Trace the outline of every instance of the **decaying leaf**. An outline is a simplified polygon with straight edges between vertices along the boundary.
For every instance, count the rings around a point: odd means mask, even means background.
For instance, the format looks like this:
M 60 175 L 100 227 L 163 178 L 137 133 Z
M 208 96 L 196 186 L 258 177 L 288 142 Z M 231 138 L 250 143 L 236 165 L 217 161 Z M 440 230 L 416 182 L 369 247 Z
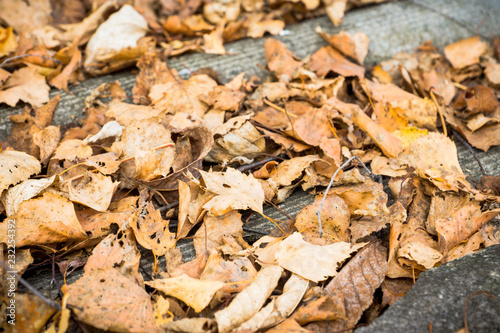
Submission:
M 204 309 L 210 302 L 216 292 L 224 286 L 224 283 L 220 281 L 215 281 L 194 279 L 184 274 L 173 278 L 163 279 L 158 279 L 151 282 L 146 282 L 146 284 L 156 289 L 161 291 L 167 295 L 172 296 L 182 301 L 192 308 L 198 313 Z
M 79 222 L 76 216 L 73 204 L 68 200 L 56 194 L 49 192 L 45 192 L 42 197 L 35 198 L 22 202 L 19 206 L 16 214 L 11 217 L 16 223 L 17 230 L 16 237 L 16 246 L 56 243 L 65 241 L 85 239 L 87 236 Z M 7 243 L 7 223 L 0 223 L 0 243 Z
M 283 271 L 283 268 L 276 266 L 269 266 L 269 267 L 261 269 L 252 283 L 252 284 L 245 289 L 236 296 L 227 307 L 219 311 L 214 314 L 217 324 L 219 332 L 224 333 L 229 332 L 254 316 L 258 312 L 273 290 L 274 290 Z
M 44 77 L 36 71 L 36 69 L 29 67 L 24 67 L 14 72 L 7 80 L 0 91 L 0 103 L 5 103 L 11 106 L 15 106 L 21 100 L 32 105 L 32 106 L 39 107 L 43 104 L 49 101 L 49 92 L 50 88 L 46 83 Z
M 30 179 L 25 181 L 18 185 L 14 186 L 10 188 L 5 192 L 3 194 L 1 198 L 3 204 L 8 217 L 9 216 L 14 215 L 17 211 L 21 203 L 34 197 L 41 193 L 45 189 L 52 185 L 56 177 L 57 176 L 53 176 L 48 178 L 42 179 Z
M 99 211 L 104 211 L 108 208 L 114 193 L 118 185 L 118 182 L 113 182 L 111 177 L 102 175 L 100 172 L 95 173 L 91 172 L 86 172 L 80 180 L 75 181 L 75 186 L 72 181 L 69 181 L 68 187 L 68 194 L 71 201 L 79 203 Z
M 302 235 L 306 241 L 316 245 L 325 245 L 341 241 L 345 242 L 349 242 L 348 231 L 350 220 L 350 213 L 349 208 L 343 199 L 335 195 L 329 195 L 326 199 L 322 207 L 321 216 L 323 236 L 319 238 L 319 224 L 317 214 L 320 204 L 323 198 L 322 196 L 316 198 L 314 202 L 301 210 L 296 217 L 295 226 Z
M 223 215 L 231 210 L 238 209 L 251 209 L 262 214 L 262 206 L 264 199 L 264 192 L 259 182 L 251 175 L 246 175 L 235 169 L 229 168 L 224 172 L 218 173 L 214 172 L 208 173 L 209 172 L 200 171 L 206 189 L 216 195 L 202 206 L 215 216 Z
M 351 330 L 358 321 L 366 308 L 372 303 L 375 290 L 380 286 L 384 278 L 387 268 L 386 249 L 378 243 L 372 243 L 356 255 L 324 289 L 333 297 L 338 297 L 344 300 L 346 319 L 335 320 L 326 322 L 312 323 L 305 327 L 314 331 L 321 330 L 332 331 Z
M 445 47 L 444 51 L 446 58 L 450 61 L 454 68 L 458 69 L 478 63 L 479 63 L 479 57 L 485 52 L 486 48 L 486 44 L 480 41 L 479 36 L 461 40 L 455 43 L 449 45 Z
M 276 325 L 286 319 L 296 308 L 309 286 L 309 281 L 297 275 L 293 274 L 292 275 L 285 284 L 282 295 L 273 300 L 250 319 L 237 328 L 235 332 L 242 331 L 254 331 Z
M 294 233 L 279 244 L 278 250 L 276 253 L 276 259 L 279 265 L 284 268 L 311 281 L 318 282 L 326 279 L 337 274 L 338 266 L 348 258 L 354 252 L 365 246 L 367 243 L 362 243 L 353 245 L 345 242 L 338 242 L 328 245 L 321 246 L 311 244 L 303 240 L 303 236 L 299 233 Z
M 121 274 L 115 268 L 108 268 L 104 269 L 95 269 L 85 273 L 81 278 L 74 283 L 68 286 L 69 299 L 68 300 L 68 305 L 73 307 L 78 320 L 104 330 L 132 332 L 155 332 L 156 330 L 153 311 L 150 297 L 145 290 Z

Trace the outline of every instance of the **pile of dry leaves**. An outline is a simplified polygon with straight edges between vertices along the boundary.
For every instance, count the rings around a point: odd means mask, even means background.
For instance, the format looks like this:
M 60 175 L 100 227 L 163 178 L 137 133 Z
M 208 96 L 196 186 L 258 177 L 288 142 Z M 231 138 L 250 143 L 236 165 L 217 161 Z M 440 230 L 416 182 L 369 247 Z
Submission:
M 427 42 L 414 54 L 401 53 L 369 70 L 362 65 L 370 44 L 365 34 L 341 32 L 331 36 L 318 29 L 329 45 L 301 61 L 278 40 L 270 38 L 264 43 L 268 69 L 273 74 L 264 80 L 242 73 L 224 86 L 208 74 L 194 74 L 185 81 L 162 60 L 164 53 L 152 37 L 143 37 L 147 26 L 159 21 L 147 10 L 140 14 L 127 4 L 100 25 L 108 2 L 76 26 L 68 22 L 63 37 L 75 41 L 62 52 L 69 64 L 45 63 L 54 56 L 19 59 L 24 65 L 12 73 L 1 69 L 0 101 L 14 106 L 21 99 L 35 107 L 11 118 L 15 125 L 0 154 L 0 185 L 2 222 L 0 226 L 1 260 L 10 261 L 11 229 L 15 229 L 15 270 L 21 276 L 30 265 L 56 264 L 65 277 L 83 265 L 83 274 L 75 283 L 59 286 L 61 298 L 52 302 L 31 293 L 16 294 L 16 330 L 65 332 L 69 325 L 123 332 L 251 332 L 268 329 L 272 332 L 331 332 L 351 330 L 361 321 L 370 322 L 406 292 L 423 271 L 500 242 L 498 225 L 491 221 L 500 211 L 499 178 L 488 175 L 474 188 L 458 164 L 456 147 L 447 130 L 459 132 L 471 145 L 485 151 L 500 143 L 500 83 L 499 44 L 491 46 L 475 37 L 446 46 L 443 57 Z M 85 100 L 86 120 L 63 128 L 51 124 L 60 96 L 46 102 L 40 91 L 48 91 L 43 74 L 65 87 L 85 69 L 102 73 L 138 59 L 139 72 L 131 101 L 117 83 L 106 83 L 96 88 Z M 254 15 L 247 7 L 260 1 L 213 1 L 203 6 L 203 14 L 194 14 L 200 7 L 199 1 L 185 1 L 197 5 L 179 10 L 177 1 L 161 1 L 163 15 L 171 15 L 159 28 L 179 22 L 178 35 L 197 36 L 185 22 L 198 19 L 214 31 L 202 37 L 206 46 L 211 36 L 255 18 L 262 24 L 273 17 Z M 303 208 L 294 220 L 272 221 L 278 227 L 250 246 L 243 238 L 243 215 L 251 211 L 264 216 L 263 204 L 283 202 L 297 187 L 319 194 L 315 202 Z M 145 48 L 139 53 L 130 44 L 113 55 L 92 53 L 93 47 L 101 51 L 100 30 L 115 23 L 126 24 L 132 16 L 144 21 L 144 32 L 121 30 Z M 166 269 L 139 272 L 141 249 L 166 258 Z M 175 243 L 184 238 L 192 239 L 197 259 L 184 263 Z M 267 1 L 281 10 L 303 6 L 316 8 L 320 1 Z M 42 25 L 54 43 L 63 43 L 61 33 Z M 7 284 L 2 283 L 2 317 L 8 305 Z M 211 16 L 215 3 L 226 6 L 222 16 Z M 361 171 L 362 160 L 378 178 Z M 333 185 L 323 198 L 323 190 L 334 175 Z M 84 59 L 77 47 L 88 41 Z M 18 48 L 35 36 L 19 38 Z M 341 170 L 341 165 L 356 155 L 357 159 Z M 390 190 L 385 191 L 377 179 L 382 177 Z M 345 6 L 346 1 L 333 1 L 331 6 Z M 4 282 L 9 274 L 2 270 Z

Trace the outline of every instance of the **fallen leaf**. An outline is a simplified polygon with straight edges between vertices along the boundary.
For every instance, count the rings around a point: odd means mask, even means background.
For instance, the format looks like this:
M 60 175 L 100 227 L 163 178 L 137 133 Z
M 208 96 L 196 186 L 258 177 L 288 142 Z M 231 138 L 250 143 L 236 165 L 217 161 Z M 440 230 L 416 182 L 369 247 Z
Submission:
M 231 89 L 224 86 L 217 86 L 206 95 L 200 95 L 199 97 L 202 101 L 211 106 L 215 109 L 219 110 L 230 111 L 238 111 L 246 95 L 240 91 Z
M 268 64 L 268 68 L 272 71 L 279 80 L 286 83 L 290 81 L 294 78 L 294 73 L 301 64 L 301 62 L 297 60 L 293 53 L 287 48 L 285 44 L 273 38 L 266 39 L 264 46 L 266 59 Z
M 204 223 L 196 233 L 194 237 L 194 245 L 196 253 L 199 254 L 203 252 L 210 254 L 212 250 L 216 249 L 223 245 L 226 240 L 234 239 L 239 246 L 245 243 L 242 237 L 243 233 L 242 228 L 241 214 L 234 210 L 232 210 L 225 214 L 217 217 L 209 216 L 205 216 Z
M 44 190 L 53 184 L 56 176 L 51 177 L 42 179 L 29 179 L 22 182 L 22 183 L 15 186 L 11 187 L 6 191 L 2 195 L 1 199 L 8 217 L 9 216 L 16 214 L 20 204 L 25 201 L 30 199 L 40 194 Z
M 383 295 L 382 302 L 382 306 L 395 304 L 394 303 L 406 294 L 412 287 L 414 283 L 411 279 L 407 278 L 391 279 L 386 277 L 383 284 L 381 286 L 382 291 Z
M 149 294 L 142 288 L 121 274 L 115 268 L 107 268 L 105 269 L 95 269 L 85 273 L 82 277 L 68 287 L 69 298 L 67 304 L 73 308 L 78 320 L 103 330 L 130 332 L 156 332 L 153 310 Z
M 123 276 L 127 277 L 133 281 L 142 284 L 143 281 L 142 276 L 138 271 L 141 257 L 139 250 L 137 248 L 134 235 L 131 229 L 125 230 L 118 230 L 116 234 L 113 233 L 104 238 L 93 250 L 84 268 L 85 273 L 95 269 L 116 268 Z
M 21 2 L 13 0 L 1 0 L 0 5 L 2 11 L 0 14 L 0 19 L 8 24 L 7 26 L 13 27 L 16 32 L 20 33 L 24 29 L 28 31 L 34 30 L 39 27 L 43 27 L 51 21 L 51 3 L 47 0 L 30 0 L 25 2 Z
M 40 160 L 42 164 L 46 164 L 52 155 L 55 151 L 61 139 L 61 134 L 59 126 L 48 126 L 42 130 L 33 134 L 33 143 L 40 148 Z
M 317 73 L 320 77 L 324 77 L 331 71 L 346 77 L 355 76 L 364 80 L 365 68 L 350 62 L 343 57 L 340 53 L 330 46 L 322 48 L 311 56 L 310 62 L 308 65 L 311 70 Z
M 321 216 L 323 236 L 319 238 L 319 224 L 317 214 L 319 207 L 323 197 L 317 197 L 313 203 L 304 207 L 297 215 L 295 222 L 295 226 L 302 235 L 306 241 L 315 245 L 325 245 L 341 241 L 348 242 L 349 240 L 348 230 L 350 222 L 350 214 L 348 206 L 341 198 L 335 195 L 331 195 L 326 198 L 321 211 Z
M 35 158 L 23 152 L 7 150 L 0 151 L 0 169 L 1 173 L 0 182 L 0 193 L 12 185 L 14 185 L 27 179 L 34 174 L 38 174 L 41 170 L 40 162 Z
M 317 282 L 325 280 L 329 277 L 337 275 L 338 266 L 348 258 L 354 252 L 365 246 L 366 243 L 352 245 L 345 242 L 338 242 L 328 245 L 321 246 L 319 245 L 314 245 L 303 240 L 303 236 L 296 232 L 280 243 L 275 256 L 278 264 L 282 267 L 313 282 Z
M 380 286 L 384 278 L 387 268 L 386 253 L 386 249 L 378 243 L 372 243 L 356 255 L 339 273 L 331 282 L 326 285 L 325 290 L 334 298 L 343 298 L 346 316 L 346 319 L 335 320 L 326 322 L 311 323 L 305 327 L 315 331 L 322 330 L 331 331 L 350 330 L 355 326 L 366 308 L 372 303 L 375 290 Z
M 237 295 L 235 297 L 227 307 L 218 311 L 214 314 L 219 333 L 225 333 L 229 332 L 251 318 L 258 312 L 277 285 L 283 271 L 283 268 L 276 266 L 271 266 L 266 268 L 262 268 L 257 275 L 250 286 L 249 286 Z
M 160 291 L 167 295 L 172 296 L 182 301 L 187 305 L 193 308 L 196 313 L 198 313 L 208 306 L 216 292 L 224 286 L 224 283 L 220 281 L 214 281 L 194 279 L 184 274 L 173 278 L 163 279 L 157 279 L 150 282 L 146 282 L 147 285 Z
M 137 219 L 133 219 L 131 225 L 138 243 L 145 248 L 153 251 L 154 254 L 158 256 L 166 253 L 169 249 L 174 248 L 176 242 L 174 233 L 170 233 L 168 225 L 169 221 L 163 219 L 159 210 L 155 210 L 151 200 L 147 204 L 142 198 L 138 208 L 138 215 Z
M 206 53 L 211 54 L 220 54 L 222 55 L 227 53 L 223 45 L 223 34 L 224 26 L 219 26 L 211 32 L 203 35 L 204 44 L 202 48 Z
M 28 245 L 47 244 L 88 238 L 86 234 L 82 228 L 76 216 L 73 204 L 68 200 L 54 193 L 46 192 L 42 196 L 25 201 L 20 204 L 16 214 L 11 217 L 16 223 L 17 230 L 16 241 L 16 246 L 20 247 Z M 0 223 L 1 234 L 0 243 L 7 243 L 7 223 Z
M 474 64 L 479 63 L 479 59 L 482 54 L 486 51 L 486 44 L 480 41 L 479 36 L 461 40 L 455 43 L 447 45 L 444 49 L 445 56 L 450 62 L 455 69 L 460 69 Z
M 127 49 L 128 53 L 132 49 L 137 48 L 139 39 L 145 35 L 148 29 L 147 21 L 130 5 L 124 5 L 119 11 L 113 14 L 103 23 L 99 27 L 86 45 L 84 66 L 87 71 L 98 72 L 106 63 L 115 61 L 126 62 L 130 60 L 135 60 L 139 57 L 132 56 L 132 59 L 128 59 L 122 51 Z
M 148 96 L 152 101 L 155 108 L 162 110 L 165 112 L 174 114 L 178 112 L 183 112 L 195 115 L 203 119 L 205 113 L 208 109 L 207 105 L 200 101 L 198 97 L 202 94 L 206 94 L 216 87 L 217 83 L 207 75 L 203 74 L 201 75 L 195 75 L 191 77 L 186 81 L 178 79 L 172 80 L 165 83 L 157 84 L 153 85 Z
M 30 104 L 35 107 L 40 107 L 45 103 L 49 101 L 49 92 L 50 88 L 45 81 L 45 77 L 40 74 L 33 67 L 25 67 L 17 70 L 7 79 L 0 92 L 0 103 L 5 103 L 13 107 L 21 100 L 22 101 Z
M 49 320 L 56 311 L 56 310 L 37 296 L 29 293 L 24 293 L 16 292 L 16 310 L 19 311 L 16 315 L 15 320 L 15 330 L 12 332 L 41 332 Z
M 232 294 L 236 294 L 249 286 L 258 273 L 249 259 L 245 257 L 239 257 L 227 260 L 219 253 L 210 255 L 202 272 L 199 279 L 204 280 L 219 281 L 226 283 L 220 291 L 224 296 L 228 297 Z
M 17 45 L 16 37 L 13 31 L 12 27 L 2 28 L 4 27 L 0 28 L 0 57 L 3 57 L 8 55 L 16 49 Z M 4 80 L 0 79 L 0 83 Z
M 264 199 L 264 192 L 259 182 L 251 175 L 246 175 L 237 170 L 229 167 L 225 172 L 210 172 L 200 171 L 205 188 L 216 195 L 202 206 L 214 216 L 219 216 L 236 209 L 251 209 L 262 214 L 262 206 Z
M 309 281 L 297 275 L 293 274 L 292 275 L 285 284 L 283 290 L 283 294 L 274 299 L 250 319 L 238 327 L 235 331 L 253 331 L 253 332 L 276 325 L 283 321 L 295 310 L 309 286 Z
M 84 205 L 99 211 L 106 211 L 111 201 L 114 193 L 119 183 L 120 182 L 113 182 L 111 177 L 102 175 L 99 171 L 95 173 L 87 171 L 83 176 L 83 178 L 78 181 L 77 184 L 73 185 L 73 181 L 70 180 L 67 185 L 68 193 L 70 200 Z
M 347 56 L 357 61 L 361 65 L 363 64 L 367 54 L 368 54 L 369 42 L 369 38 L 365 33 L 361 32 L 357 32 L 353 34 L 344 31 L 331 35 L 330 35 L 325 32 L 318 26 L 315 31 L 323 38 L 333 47 Z

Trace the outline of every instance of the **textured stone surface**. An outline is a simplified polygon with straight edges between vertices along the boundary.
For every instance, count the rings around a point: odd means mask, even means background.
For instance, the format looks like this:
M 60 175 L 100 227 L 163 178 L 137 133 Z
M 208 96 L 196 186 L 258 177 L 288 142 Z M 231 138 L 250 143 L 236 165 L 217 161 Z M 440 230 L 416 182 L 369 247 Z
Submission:
M 432 323 L 432 333 L 454 332 L 463 327 L 465 302 L 469 296 L 479 291 L 487 291 L 494 295 L 493 299 L 484 293 L 473 296 L 468 303 L 467 317 L 469 330 L 473 333 L 480 332 L 500 332 L 500 245 L 495 245 L 474 254 L 460 258 L 442 266 L 424 272 L 410 291 L 370 325 L 356 330 L 355 333 L 362 333 L 429 332 L 429 323 Z
M 346 14 L 343 25 L 335 28 L 327 17 L 321 17 L 292 26 L 285 27 L 290 34 L 276 38 L 284 42 L 298 57 L 303 57 L 314 52 L 326 44 L 314 31 L 318 25 L 330 34 L 343 30 L 352 32 L 363 31 L 370 37 L 370 50 L 365 63 L 370 64 L 389 58 L 399 51 L 413 52 L 423 41 L 432 39 L 434 45 L 441 49 L 449 43 L 479 34 L 486 39 L 490 39 L 491 33 L 500 33 L 500 0 L 418 0 L 391 2 L 354 10 Z M 180 70 L 186 67 L 193 71 L 205 67 L 211 67 L 219 73 L 223 83 L 245 70 L 249 75 L 263 76 L 267 73 L 256 65 L 266 65 L 263 46 L 266 39 L 246 39 L 226 45 L 226 51 L 235 54 L 225 56 L 198 54 L 185 55 L 169 60 L 170 67 Z M 55 124 L 66 124 L 82 116 L 84 98 L 99 84 L 118 80 L 129 94 L 135 82 L 135 74 L 129 70 L 111 75 L 88 79 L 81 84 L 70 88 L 72 94 L 61 93 L 61 102 L 55 114 Z M 287 201 L 279 206 L 293 217 L 306 205 L 312 202 L 313 196 L 297 190 Z M 479 168 L 473 157 L 461 144 L 457 142 L 459 161 L 465 173 L 477 179 L 481 176 Z M 478 154 L 487 173 L 498 174 L 498 160 L 500 156 L 500 147 L 493 147 L 488 153 L 480 152 Z M 12 125 L 6 116 L 22 112 L 22 107 L 11 108 L 0 105 L 0 140 L 4 140 L 10 131 Z M 55 297 L 55 289 L 50 286 L 51 270 L 42 270 L 28 280 L 39 289 L 45 292 L 51 291 Z M 255 214 L 246 225 L 262 230 L 271 229 L 275 226 L 264 218 Z M 191 260 L 196 256 L 190 240 L 183 240 L 177 243 L 183 254 L 184 260 Z M 285 216 L 273 207 L 266 207 L 264 213 L 273 219 L 284 220 Z M 141 263 L 147 272 L 151 272 L 152 256 L 148 251 L 143 253 Z M 82 273 L 77 271 L 68 277 L 68 283 L 73 283 Z M 251 234 L 248 239 L 255 239 L 258 234 Z M 51 97 L 60 92 L 52 90 Z M 160 258 L 160 264 L 164 266 L 164 259 Z M 58 273 L 58 280 L 63 281 Z

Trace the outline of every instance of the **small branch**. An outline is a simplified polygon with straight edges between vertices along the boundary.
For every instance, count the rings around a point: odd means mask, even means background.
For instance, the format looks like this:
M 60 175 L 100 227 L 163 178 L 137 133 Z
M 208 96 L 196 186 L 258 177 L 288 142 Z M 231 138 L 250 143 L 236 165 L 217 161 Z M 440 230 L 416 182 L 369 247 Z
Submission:
M 452 128 L 453 134 L 453 136 L 457 138 L 469 151 L 477 162 L 481 170 L 482 175 L 485 176 L 486 174 L 481 162 L 474 149 L 456 130 Z
M 243 172 L 245 172 L 255 168 L 258 167 L 262 166 L 272 161 L 276 161 L 283 158 L 276 156 L 272 156 L 274 157 L 270 157 L 257 162 L 252 163 L 247 165 L 242 166 L 238 168 L 238 171 Z
M 366 166 L 357 156 L 352 156 L 337 169 L 331 179 L 325 191 L 325 193 L 321 202 L 318 209 L 317 213 L 319 225 L 319 231 L 320 239 L 322 236 L 322 228 L 321 215 L 321 211 L 329 191 L 339 171 L 344 169 L 351 161 L 355 159 L 359 161 L 372 177 L 375 178 L 375 176 Z
M 12 61 L 27 57 L 39 57 L 45 60 L 49 60 L 54 62 L 57 64 L 62 65 L 64 64 L 60 61 L 56 59 L 42 55 L 32 54 L 24 54 L 22 55 L 16 56 L 9 58 L 5 59 L 0 65 L 0 69 L 1 68 L 6 64 Z
M 35 295 L 37 296 L 44 302 L 58 311 L 61 311 L 61 306 L 50 299 L 47 298 L 43 295 L 36 289 L 32 286 L 25 280 L 16 273 L 10 270 L 3 260 L 0 260 L 0 263 L 6 271 L 8 273 L 14 275 L 17 280 L 22 284 L 31 292 Z

